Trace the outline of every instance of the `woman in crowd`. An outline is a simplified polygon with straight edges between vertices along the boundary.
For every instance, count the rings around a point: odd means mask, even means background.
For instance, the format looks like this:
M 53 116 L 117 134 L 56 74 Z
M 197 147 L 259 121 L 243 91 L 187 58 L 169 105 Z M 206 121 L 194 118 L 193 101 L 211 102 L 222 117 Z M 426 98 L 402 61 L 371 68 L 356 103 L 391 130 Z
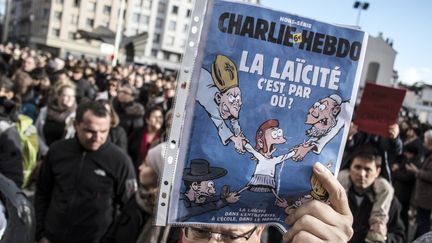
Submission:
M 15 85 L 15 96 L 19 98 L 21 101 L 22 106 L 21 107 L 22 114 L 26 115 L 35 121 L 38 115 L 38 109 L 40 96 L 35 90 L 33 80 L 30 75 L 18 69 L 12 77 L 12 81 Z
M 155 106 L 150 108 L 146 114 L 145 119 L 145 126 L 140 129 L 135 131 L 131 136 L 129 140 L 129 153 L 135 166 L 136 171 L 139 165 L 144 161 L 147 155 L 148 151 L 152 146 L 157 145 L 160 141 L 160 136 L 162 132 L 162 127 L 164 120 L 163 114 L 163 110 L 160 106 Z
M 70 82 L 64 82 L 54 87 L 54 98 L 48 102 L 47 106 L 42 108 L 35 124 L 38 131 L 40 143 L 40 151 L 43 156 L 48 151 L 48 147 L 54 142 L 60 139 L 73 137 L 75 132 L 73 125 L 73 121 L 75 116 L 75 111 L 77 106 L 75 98 L 76 92 L 76 88 L 74 84 Z

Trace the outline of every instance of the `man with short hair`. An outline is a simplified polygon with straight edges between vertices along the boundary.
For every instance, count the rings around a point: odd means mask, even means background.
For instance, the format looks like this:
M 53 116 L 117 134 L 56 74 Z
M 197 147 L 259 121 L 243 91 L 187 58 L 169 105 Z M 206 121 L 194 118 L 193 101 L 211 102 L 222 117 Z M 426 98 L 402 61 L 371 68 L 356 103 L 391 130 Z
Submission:
M 125 131 L 129 138 L 137 129 L 144 127 L 144 122 L 145 108 L 139 103 L 135 101 L 137 93 L 135 88 L 129 84 L 124 84 L 119 87 L 117 91 L 117 96 L 113 100 L 113 106 L 118 115 L 120 119 L 120 125 Z M 135 163 L 135 159 L 132 155 L 132 159 Z
M 110 114 L 103 104 L 96 102 L 89 102 L 79 105 L 76 114 L 75 129 L 77 133 L 75 138 L 56 142 L 52 145 L 42 166 L 37 186 L 35 201 L 37 224 L 37 233 L 36 237 L 40 242 L 65 243 L 85 242 L 94 243 L 100 242 L 109 227 L 114 221 L 117 207 L 123 206 L 132 193 L 136 191 L 136 179 L 130 159 L 122 150 L 107 140 L 110 126 Z
M 347 191 L 350 208 L 354 218 L 353 226 L 354 234 L 352 238 L 349 242 L 353 243 L 358 242 L 364 242 L 368 231 L 371 230 L 376 233 L 384 236 L 385 242 L 403 242 L 405 238 L 403 222 L 400 217 L 401 206 L 397 199 L 394 196 L 391 202 L 389 213 L 389 218 L 387 224 L 379 221 L 371 225 L 369 222 L 370 215 L 373 209 L 374 203 L 377 199 L 377 196 L 373 188 L 376 180 L 380 174 L 382 159 L 377 150 L 373 147 L 369 145 L 363 145 L 356 150 L 352 159 L 349 171 L 349 176 L 352 184 L 348 191 Z

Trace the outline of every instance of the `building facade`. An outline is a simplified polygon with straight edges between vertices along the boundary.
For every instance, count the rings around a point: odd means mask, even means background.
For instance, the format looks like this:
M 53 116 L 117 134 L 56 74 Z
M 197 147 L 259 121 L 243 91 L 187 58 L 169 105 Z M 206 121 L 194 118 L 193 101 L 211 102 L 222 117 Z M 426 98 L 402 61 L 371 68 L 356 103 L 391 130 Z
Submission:
M 76 32 L 79 30 L 91 31 L 98 26 L 104 26 L 114 30 L 117 26 L 118 12 L 120 5 L 120 1 L 116 0 L 14 0 L 12 5 L 10 21 L 9 36 L 9 40 L 18 42 L 36 48 L 52 52 L 54 54 L 64 57 L 67 53 L 77 55 L 104 56 L 100 51 L 100 43 L 96 41 L 91 41 L 76 39 Z
M 119 21 L 121 0 L 12 0 L 9 34 L 9 40 L 21 43 L 36 48 L 48 51 L 63 58 L 68 54 L 78 56 L 83 54 L 87 56 L 108 58 L 108 54 L 101 51 L 101 41 L 76 39 L 77 30 L 91 31 L 100 26 L 106 27 L 115 33 Z M 147 32 L 147 41 L 135 47 L 134 54 L 134 61 L 140 63 L 155 63 L 162 67 L 170 69 L 179 69 L 181 56 L 187 40 L 190 22 L 195 0 L 125 0 L 126 4 L 124 17 L 123 32 L 124 36 L 132 36 Z M 259 4 L 259 0 L 241 0 L 247 2 Z
M 385 86 L 393 87 L 397 87 L 397 73 L 394 69 L 394 64 L 397 52 L 393 48 L 391 42 L 383 39 L 382 34 L 381 34 L 376 37 L 369 35 L 363 67 L 360 79 L 359 89 L 356 102 L 359 103 L 366 83 L 372 83 Z

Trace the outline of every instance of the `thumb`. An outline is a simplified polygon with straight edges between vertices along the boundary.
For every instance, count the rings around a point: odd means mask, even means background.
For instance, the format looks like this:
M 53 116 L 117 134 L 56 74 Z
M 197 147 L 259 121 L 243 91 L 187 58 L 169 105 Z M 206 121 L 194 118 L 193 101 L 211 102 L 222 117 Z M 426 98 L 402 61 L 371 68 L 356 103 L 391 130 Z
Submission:
M 339 213 L 345 215 L 350 215 L 351 213 L 348 202 L 347 196 L 345 190 L 333 174 L 325 167 L 320 163 L 318 162 L 313 165 L 313 171 L 317 178 L 322 184 L 329 194 L 329 198 L 331 206 Z

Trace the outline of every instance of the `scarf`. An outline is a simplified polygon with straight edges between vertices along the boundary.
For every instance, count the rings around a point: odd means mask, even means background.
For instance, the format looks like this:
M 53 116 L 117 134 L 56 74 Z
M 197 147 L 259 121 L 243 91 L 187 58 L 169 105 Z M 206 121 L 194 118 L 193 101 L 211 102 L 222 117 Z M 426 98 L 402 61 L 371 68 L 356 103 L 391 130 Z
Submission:
M 77 106 L 75 102 L 72 107 L 63 107 L 58 105 L 56 101 L 54 101 L 49 104 L 47 108 L 47 120 L 56 121 L 54 122 L 64 123 L 67 117 L 75 111 Z

